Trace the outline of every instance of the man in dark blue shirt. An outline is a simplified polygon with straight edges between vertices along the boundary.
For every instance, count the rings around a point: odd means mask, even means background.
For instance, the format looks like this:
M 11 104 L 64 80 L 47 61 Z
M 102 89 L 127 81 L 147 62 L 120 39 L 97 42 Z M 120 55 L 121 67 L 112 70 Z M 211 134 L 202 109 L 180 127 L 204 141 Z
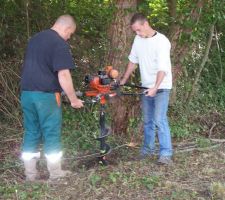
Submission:
M 71 35 L 75 32 L 76 26 L 74 19 L 69 15 L 61 15 L 56 21 L 52 28 L 38 33 L 31 38 L 27 47 L 22 71 L 21 86 L 21 103 L 23 111 L 24 123 L 24 136 L 22 150 L 22 158 L 24 162 L 25 170 L 26 180 L 31 181 L 35 181 L 38 176 L 36 165 L 37 160 L 40 156 L 39 144 L 43 141 L 44 152 L 47 159 L 47 165 L 51 180 L 66 176 L 69 172 L 61 169 L 61 161 L 62 153 L 60 136 L 61 138 L 62 111 L 61 104 L 61 93 L 63 90 L 68 97 L 73 108 L 79 108 L 83 107 L 83 102 L 76 96 L 70 72 L 70 70 L 74 68 L 74 62 L 71 55 L 69 46 L 66 41 L 70 39 Z

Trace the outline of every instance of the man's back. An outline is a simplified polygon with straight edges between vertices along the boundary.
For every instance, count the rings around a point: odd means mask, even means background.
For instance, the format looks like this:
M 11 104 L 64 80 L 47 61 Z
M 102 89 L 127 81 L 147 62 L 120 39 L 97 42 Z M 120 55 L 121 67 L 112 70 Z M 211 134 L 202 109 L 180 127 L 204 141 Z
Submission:
M 72 68 L 73 66 L 73 62 L 69 53 L 69 49 L 68 44 L 53 30 L 49 29 L 36 34 L 32 37 L 29 42 L 27 47 L 26 52 L 22 73 L 21 88 L 23 90 L 29 91 L 33 91 L 54 92 L 61 91 L 61 88 L 59 84 L 57 75 L 57 71 L 61 69 L 60 63 L 63 63 L 63 67 L 67 67 Z M 66 62 L 67 66 L 64 66 Z

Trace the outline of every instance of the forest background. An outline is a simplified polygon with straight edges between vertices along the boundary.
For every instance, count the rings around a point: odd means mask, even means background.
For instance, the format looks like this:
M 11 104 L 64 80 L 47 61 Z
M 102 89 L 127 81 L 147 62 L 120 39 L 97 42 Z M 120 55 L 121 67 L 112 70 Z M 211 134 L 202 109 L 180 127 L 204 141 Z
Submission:
M 65 13 L 70 14 L 75 18 L 77 25 L 77 32 L 69 41 L 77 68 L 73 72 L 73 79 L 76 90 L 82 90 L 84 77 L 88 74 L 95 74 L 106 65 L 111 65 L 123 74 L 128 61 L 127 57 L 131 47 L 134 35 L 129 26 L 129 21 L 134 12 L 142 12 L 148 16 L 150 23 L 154 29 L 168 36 L 172 45 L 171 54 L 173 69 L 173 87 L 169 110 L 169 118 L 173 140 L 177 142 L 194 141 L 203 146 L 210 144 L 212 138 L 221 140 L 225 138 L 225 55 L 224 51 L 225 41 L 225 0 L 116 0 L 112 1 L 108 0 L 47 0 L 0 0 L 0 128 L 1 132 L 0 140 L 4 150 L 0 156 L 4 162 L 0 166 L 4 167 L 12 163 L 12 156 L 18 156 L 23 133 L 22 124 L 22 115 L 19 100 L 19 92 L 20 72 L 27 43 L 30 37 L 37 32 L 50 28 L 58 16 Z M 98 144 L 93 137 L 98 134 L 99 105 L 87 106 L 80 110 L 74 110 L 67 105 L 63 105 L 63 143 L 67 155 L 74 156 L 88 152 L 98 148 Z M 140 99 L 136 97 L 124 97 L 110 101 L 107 106 L 107 121 L 113 132 L 109 139 L 113 146 L 131 142 L 140 145 L 142 138 L 142 125 L 140 107 Z M 129 83 L 140 84 L 138 68 L 131 78 Z

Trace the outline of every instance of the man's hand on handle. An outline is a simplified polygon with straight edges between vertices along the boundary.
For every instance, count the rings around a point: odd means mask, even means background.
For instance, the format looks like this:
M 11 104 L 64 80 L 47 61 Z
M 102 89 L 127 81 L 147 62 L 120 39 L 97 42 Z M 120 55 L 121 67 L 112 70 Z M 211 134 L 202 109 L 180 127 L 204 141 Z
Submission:
M 63 70 L 60 70 L 58 73 L 59 82 L 63 90 L 67 96 L 70 102 L 72 107 L 75 108 L 80 108 L 84 106 L 83 103 L 83 101 L 78 98 L 77 97 L 75 90 L 74 90 L 72 78 L 69 70 L 67 69 Z
M 78 99 L 76 99 L 72 101 L 71 102 L 71 106 L 74 108 L 80 108 L 84 106 L 83 103 L 85 102 L 83 101 L 82 100 L 77 98 Z
M 119 85 L 123 86 L 126 82 L 124 79 L 122 79 L 118 81 L 119 83 Z
M 150 88 L 146 90 L 145 91 L 145 96 L 147 96 L 154 97 L 156 94 L 158 89 L 154 87 L 155 88 Z

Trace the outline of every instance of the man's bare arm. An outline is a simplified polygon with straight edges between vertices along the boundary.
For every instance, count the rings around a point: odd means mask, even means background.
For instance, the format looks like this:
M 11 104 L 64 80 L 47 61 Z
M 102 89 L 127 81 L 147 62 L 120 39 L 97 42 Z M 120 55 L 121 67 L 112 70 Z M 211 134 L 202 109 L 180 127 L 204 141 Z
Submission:
M 61 70 L 58 72 L 58 76 L 59 82 L 63 90 L 69 99 L 72 107 L 77 108 L 83 107 L 83 104 L 81 100 L 77 98 L 76 93 L 75 95 L 75 90 L 74 90 L 72 78 L 69 70 L 67 69 L 63 69 L 65 70 Z

